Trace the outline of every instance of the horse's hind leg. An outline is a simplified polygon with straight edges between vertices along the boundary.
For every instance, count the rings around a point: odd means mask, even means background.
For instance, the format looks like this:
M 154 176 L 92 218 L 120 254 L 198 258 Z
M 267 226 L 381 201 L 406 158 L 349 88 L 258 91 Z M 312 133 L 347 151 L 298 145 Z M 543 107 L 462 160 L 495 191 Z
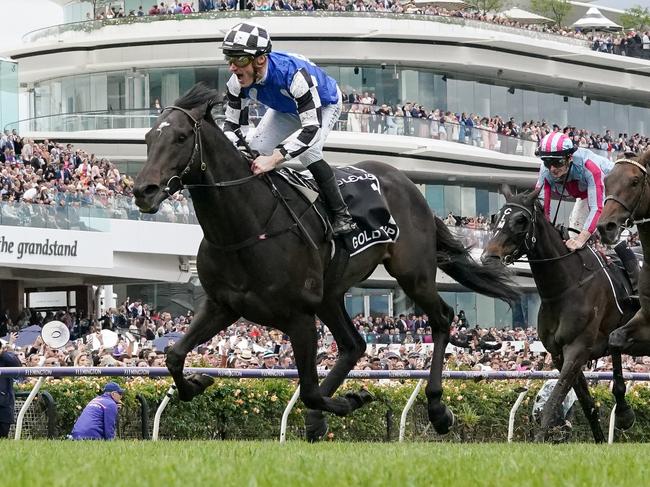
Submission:
M 345 309 L 342 297 L 338 297 L 324 300 L 321 306 L 317 312 L 317 316 L 322 320 L 331 332 L 338 346 L 339 356 L 334 366 L 322 382 L 319 388 L 322 395 L 331 397 L 344 381 L 350 371 L 363 355 L 366 349 L 366 342 L 356 329 Z M 318 441 L 327 431 L 327 423 L 321 410 L 307 410 L 305 418 L 306 434 L 308 441 Z M 348 393 L 346 397 L 355 401 L 360 407 L 373 399 L 367 391 L 363 390 L 357 393 Z
M 299 315 L 292 318 L 286 325 L 284 329 L 288 334 L 290 338 L 299 375 L 300 389 L 300 397 L 307 408 L 312 409 L 331 412 L 340 416 L 345 416 L 363 404 L 358 404 L 357 398 L 331 398 L 322 394 L 319 388 L 318 377 L 316 365 L 317 339 L 316 327 L 314 325 L 314 317 L 309 315 Z
M 239 316 L 233 311 L 218 305 L 207 297 L 191 322 L 188 332 L 177 342 L 173 346 L 167 353 L 166 364 L 177 386 L 179 398 L 184 401 L 189 401 L 195 396 L 201 393 L 213 383 L 213 379 L 205 375 L 195 375 L 185 378 L 183 374 L 184 362 L 188 353 L 198 345 L 207 341 L 236 321 Z
M 442 386 L 442 373 L 444 366 L 444 355 L 449 339 L 449 328 L 454 316 L 454 311 L 434 291 L 434 297 L 439 302 L 438 306 L 426 306 L 415 298 L 413 298 L 427 313 L 430 319 L 434 347 L 428 382 L 425 391 L 428 402 L 428 416 L 437 433 L 446 434 L 454 423 L 454 415 L 441 400 L 443 391 Z
M 600 422 L 599 411 L 593 398 L 589 390 L 588 384 L 583 372 L 579 371 L 577 375 L 575 383 L 573 387 L 586 417 L 588 421 L 596 443 L 604 443 L 605 439 Z
M 442 396 L 442 371 L 444 367 L 444 353 L 449 340 L 449 328 L 454 316 L 454 311 L 438 295 L 435 284 L 435 277 L 436 273 L 435 260 L 419 254 L 413 258 L 395 249 L 390 261 L 385 263 L 389 273 L 395 277 L 404 291 L 429 317 L 432 333 L 434 348 L 429 378 L 425 391 L 428 403 L 428 412 L 429 418 L 437 433 L 446 434 L 454 422 L 453 414 L 441 400 Z

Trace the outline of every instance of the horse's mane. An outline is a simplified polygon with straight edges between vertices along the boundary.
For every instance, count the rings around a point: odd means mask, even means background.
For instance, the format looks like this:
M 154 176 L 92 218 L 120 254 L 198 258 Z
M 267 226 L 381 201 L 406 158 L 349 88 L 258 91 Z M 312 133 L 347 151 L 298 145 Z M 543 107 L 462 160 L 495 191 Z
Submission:
M 242 160 L 246 157 L 238 150 L 234 146 L 228 138 L 224 134 L 212 115 L 212 107 L 220 101 L 219 94 L 217 90 L 209 87 L 204 81 L 197 83 L 187 92 L 175 101 L 173 105 L 187 110 L 191 110 L 198 107 L 206 106 L 206 111 L 202 116 L 216 132 L 216 136 L 215 140 L 219 140 L 223 147 L 232 148 L 232 154 L 237 154 Z
M 526 207 L 530 203 L 529 201 L 531 193 L 535 190 L 528 190 L 523 192 L 522 192 L 512 196 L 508 202 L 516 203 Z M 534 209 L 539 211 L 543 211 L 543 208 L 539 198 L 535 198 L 533 202 Z
M 203 105 L 206 104 L 212 105 L 218 102 L 218 91 L 210 87 L 204 82 L 199 82 L 193 86 L 190 90 L 183 95 L 174 102 L 175 106 L 185 109 L 190 110 Z

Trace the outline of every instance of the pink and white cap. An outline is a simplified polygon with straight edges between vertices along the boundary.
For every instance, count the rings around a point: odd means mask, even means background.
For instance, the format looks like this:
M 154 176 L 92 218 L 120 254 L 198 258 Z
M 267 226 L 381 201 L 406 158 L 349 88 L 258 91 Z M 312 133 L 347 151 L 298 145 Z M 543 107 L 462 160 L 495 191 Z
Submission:
M 574 145 L 570 137 L 563 133 L 559 132 L 552 132 L 545 136 L 540 143 L 538 151 L 538 155 L 542 156 L 547 155 L 567 155 L 573 153 Z

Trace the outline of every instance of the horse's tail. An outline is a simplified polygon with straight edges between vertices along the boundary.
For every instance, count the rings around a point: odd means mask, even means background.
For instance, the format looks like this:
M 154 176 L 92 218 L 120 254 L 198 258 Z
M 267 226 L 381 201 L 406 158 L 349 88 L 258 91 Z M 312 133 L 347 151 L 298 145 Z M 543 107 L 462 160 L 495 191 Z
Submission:
M 521 293 L 517 290 L 508 270 L 499 262 L 484 264 L 477 263 L 471 256 L 469 250 L 451 232 L 440 218 L 435 217 L 436 224 L 437 257 L 438 267 L 463 286 L 484 295 L 500 299 L 512 305 L 519 298 Z

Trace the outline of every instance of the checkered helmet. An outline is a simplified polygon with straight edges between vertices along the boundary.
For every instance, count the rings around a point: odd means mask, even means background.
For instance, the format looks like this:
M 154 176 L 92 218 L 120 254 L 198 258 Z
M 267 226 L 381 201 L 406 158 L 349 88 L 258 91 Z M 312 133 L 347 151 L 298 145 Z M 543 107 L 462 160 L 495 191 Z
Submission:
M 224 38 L 221 48 L 226 55 L 235 56 L 247 55 L 258 56 L 270 53 L 272 48 L 271 40 L 267 31 L 261 27 L 251 23 L 240 23 L 235 26 L 228 32 Z

